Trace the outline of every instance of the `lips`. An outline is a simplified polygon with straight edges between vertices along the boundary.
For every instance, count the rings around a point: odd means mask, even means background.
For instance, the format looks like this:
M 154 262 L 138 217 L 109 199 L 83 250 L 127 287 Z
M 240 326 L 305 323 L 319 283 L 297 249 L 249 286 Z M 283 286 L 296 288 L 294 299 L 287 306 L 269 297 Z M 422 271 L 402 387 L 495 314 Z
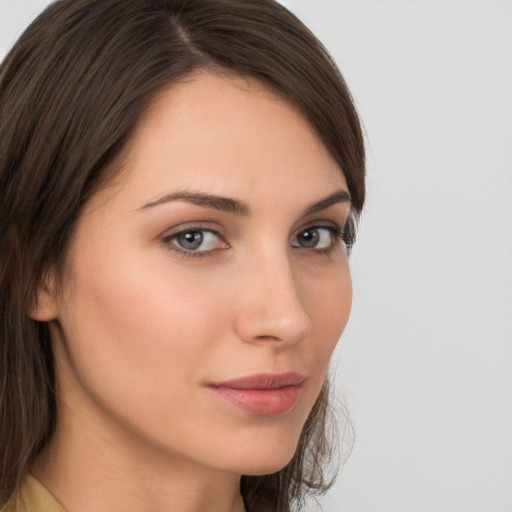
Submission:
M 210 383 L 207 387 L 217 398 L 251 414 L 261 416 L 274 416 L 290 411 L 299 401 L 302 391 L 302 385 L 305 380 L 304 376 L 298 373 L 291 372 L 280 374 L 259 374 L 217 383 Z

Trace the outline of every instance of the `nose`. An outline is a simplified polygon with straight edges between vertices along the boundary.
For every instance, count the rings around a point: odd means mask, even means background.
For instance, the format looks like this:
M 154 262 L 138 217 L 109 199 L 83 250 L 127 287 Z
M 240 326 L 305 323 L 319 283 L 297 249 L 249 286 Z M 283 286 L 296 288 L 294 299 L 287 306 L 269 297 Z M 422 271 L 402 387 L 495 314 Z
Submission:
M 251 265 L 246 265 L 242 272 L 243 276 L 238 282 L 239 290 L 237 301 L 235 324 L 235 329 L 240 339 L 248 343 L 276 342 L 281 347 L 295 344 L 305 338 L 312 329 L 312 321 L 302 302 L 298 289 L 298 285 L 287 257 L 282 255 L 278 257 L 264 257 L 255 259 Z

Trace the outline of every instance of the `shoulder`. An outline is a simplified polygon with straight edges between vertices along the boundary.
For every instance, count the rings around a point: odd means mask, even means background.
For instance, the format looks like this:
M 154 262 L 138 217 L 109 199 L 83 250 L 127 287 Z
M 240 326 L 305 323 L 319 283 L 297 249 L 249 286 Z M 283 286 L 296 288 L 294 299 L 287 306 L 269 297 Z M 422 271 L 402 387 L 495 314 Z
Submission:
M 26 478 L 21 490 L 20 495 L 14 508 L 10 508 L 4 507 L 0 509 L 0 512 L 65 512 L 65 510 L 42 484 L 35 478 L 29 474 Z

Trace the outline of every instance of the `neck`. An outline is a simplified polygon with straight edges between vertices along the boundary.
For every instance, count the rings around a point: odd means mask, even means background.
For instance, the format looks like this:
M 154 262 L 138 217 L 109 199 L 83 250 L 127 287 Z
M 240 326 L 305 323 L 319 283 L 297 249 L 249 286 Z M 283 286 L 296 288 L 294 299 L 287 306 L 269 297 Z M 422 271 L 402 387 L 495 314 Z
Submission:
M 113 425 L 99 424 L 96 417 L 94 422 L 78 416 L 64 404 L 60 404 L 57 430 L 49 447 L 31 466 L 30 471 L 48 490 L 68 512 L 78 512 L 91 510 L 137 512 L 148 510 L 155 512 L 168 512 L 178 510 L 182 512 L 197 512 L 207 510 L 211 512 L 244 512 L 244 506 L 240 491 L 240 475 L 206 467 L 155 447 L 150 443 L 135 437 Z

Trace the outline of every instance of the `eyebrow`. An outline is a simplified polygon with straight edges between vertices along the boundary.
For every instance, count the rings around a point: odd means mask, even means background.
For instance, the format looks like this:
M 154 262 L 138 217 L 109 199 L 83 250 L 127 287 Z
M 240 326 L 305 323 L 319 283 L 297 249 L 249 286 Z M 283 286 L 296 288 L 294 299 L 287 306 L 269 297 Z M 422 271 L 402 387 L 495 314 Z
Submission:
M 336 192 L 321 200 L 310 205 L 305 211 L 305 215 L 309 215 L 323 210 L 335 204 L 340 203 L 351 203 L 351 199 L 350 195 L 347 191 L 343 189 Z
M 142 210 L 154 207 L 158 205 L 174 201 L 184 201 L 206 208 L 224 211 L 238 216 L 245 217 L 249 216 L 251 213 L 249 206 L 245 203 L 241 201 L 229 198 L 213 195 L 198 192 L 184 191 L 177 191 L 165 195 L 157 200 L 147 203 L 139 209 Z
M 224 197 L 197 192 L 187 191 L 183 190 L 170 193 L 165 195 L 160 198 L 143 205 L 139 210 L 145 210 L 163 204 L 175 201 L 184 201 L 202 207 L 222 211 L 242 217 L 247 217 L 251 215 L 251 211 L 249 205 L 242 201 Z M 309 215 L 325 209 L 337 203 L 351 203 L 350 194 L 345 190 L 341 189 L 323 199 L 308 206 L 305 211 L 304 215 Z

